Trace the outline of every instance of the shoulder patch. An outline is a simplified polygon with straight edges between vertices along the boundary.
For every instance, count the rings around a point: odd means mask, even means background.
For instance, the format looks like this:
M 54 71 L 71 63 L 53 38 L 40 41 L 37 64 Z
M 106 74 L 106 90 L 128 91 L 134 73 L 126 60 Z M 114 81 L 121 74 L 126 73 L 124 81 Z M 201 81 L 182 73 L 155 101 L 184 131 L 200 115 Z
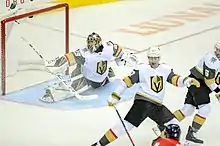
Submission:
M 215 57 L 211 57 L 210 62 L 214 64 L 217 60 Z
M 79 49 L 78 48 L 75 52 L 74 50 L 74 55 L 77 56 L 81 56 L 81 53 Z

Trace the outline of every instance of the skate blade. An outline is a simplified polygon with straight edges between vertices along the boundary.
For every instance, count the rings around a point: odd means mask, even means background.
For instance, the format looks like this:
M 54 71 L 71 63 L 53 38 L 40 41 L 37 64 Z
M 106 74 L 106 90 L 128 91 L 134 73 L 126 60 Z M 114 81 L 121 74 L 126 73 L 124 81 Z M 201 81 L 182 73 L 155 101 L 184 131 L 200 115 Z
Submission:
M 203 146 L 203 144 L 199 143 L 195 143 L 191 141 L 186 140 L 183 145 L 184 146 Z

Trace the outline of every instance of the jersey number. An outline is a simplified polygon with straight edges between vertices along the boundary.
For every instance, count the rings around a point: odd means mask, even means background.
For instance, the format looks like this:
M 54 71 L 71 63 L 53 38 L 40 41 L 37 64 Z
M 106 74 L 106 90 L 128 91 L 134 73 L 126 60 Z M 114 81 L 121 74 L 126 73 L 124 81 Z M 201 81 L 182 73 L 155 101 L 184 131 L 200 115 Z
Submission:
M 97 73 L 101 75 L 105 73 L 107 69 L 107 61 L 101 61 L 97 63 Z
M 151 88 L 154 92 L 158 93 L 163 90 L 163 76 L 152 76 L 150 77 L 151 81 Z

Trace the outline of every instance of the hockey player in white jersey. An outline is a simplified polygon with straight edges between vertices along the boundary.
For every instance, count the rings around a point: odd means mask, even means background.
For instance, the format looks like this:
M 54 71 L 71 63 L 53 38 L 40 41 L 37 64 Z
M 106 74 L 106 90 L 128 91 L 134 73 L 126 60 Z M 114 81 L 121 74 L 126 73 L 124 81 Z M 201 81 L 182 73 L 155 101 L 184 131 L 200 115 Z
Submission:
M 137 68 L 136 67 L 131 75 L 124 78 L 121 85 L 119 85 L 113 93 L 109 100 L 109 106 L 116 104 L 120 99 L 120 95 L 125 89 L 130 87 L 137 83 L 140 87 L 140 91 L 136 93 L 134 98 L 134 102 L 131 108 L 125 117 L 124 120 L 125 125 L 129 132 L 133 127 L 138 127 L 145 119 L 149 117 L 151 119 L 159 125 L 164 127 L 169 124 L 179 124 L 178 120 L 174 116 L 172 112 L 165 106 L 163 104 L 164 94 L 165 96 L 166 84 L 167 82 L 175 86 L 180 87 L 189 87 L 193 85 L 199 87 L 200 85 L 198 81 L 193 78 L 187 77 L 183 77 L 174 73 L 173 69 L 169 66 L 165 64 L 160 63 L 161 54 L 160 53 L 160 49 L 157 47 L 153 47 L 149 49 L 147 56 L 150 64 L 146 63 L 139 64 Z M 103 136 L 100 140 L 93 144 L 92 146 L 103 146 L 107 145 L 115 140 L 119 137 L 123 135 L 125 132 L 121 123 L 117 123 L 114 127 L 110 128 Z
M 71 81 L 67 82 L 73 89 L 79 93 L 89 89 L 90 87 L 94 88 L 98 88 L 108 83 L 110 78 L 114 76 L 113 70 L 110 66 L 110 62 L 113 58 L 118 65 L 129 65 L 129 58 L 133 58 L 135 59 L 133 55 L 129 56 L 129 53 L 123 52 L 121 47 L 114 43 L 110 41 L 102 41 L 101 37 L 96 33 L 92 32 L 87 38 L 87 48 L 79 49 L 73 52 L 66 54 L 51 61 L 47 66 L 49 69 L 57 74 L 61 74 L 70 66 L 74 66 L 76 67 L 71 75 Z M 65 86 L 61 83 L 55 83 L 55 84 L 46 88 L 46 94 L 40 99 L 46 102 L 54 102 L 63 100 L 72 96 L 67 90 Z
M 214 52 L 208 53 L 203 56 L 199 61 L 198 64 L 191 69 L 189 77 L 192 77 L 196 79 L 200 82 L 200 87 L 198 88 L 188 88 L 188 90 L 183 108 L 180 109 L 174 112 L 175 117 L 180 121 L 181 121 L 186 117 L 190 116 L 195 113 L 196 108 L 198 111 L 194 116 L 192 123 L 192 125 L 188 127 L 188 132 L 185 138 L 186 140 L 186 145 L 192 143 L 202 144 L 205 142 L 204 141 L 196 137 L 196 133 L 198 132 L 205 122 L 211 110 L 210 99 L 209 93 L 213 92 L 215 93 L 218 100 L 219 102 L 220 100 L 220 90 L 219 86 L 220 80 L 219 75 L 220 75 L 219 71 L 220 67 L 220 42 L 219 42 L 215 44 L 214 48 Z

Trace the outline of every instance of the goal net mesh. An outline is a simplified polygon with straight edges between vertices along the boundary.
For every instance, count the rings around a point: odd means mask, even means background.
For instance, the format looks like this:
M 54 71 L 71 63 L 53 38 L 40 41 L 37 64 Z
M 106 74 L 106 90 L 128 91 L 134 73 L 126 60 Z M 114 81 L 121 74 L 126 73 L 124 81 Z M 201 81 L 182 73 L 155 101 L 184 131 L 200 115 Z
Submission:
M 23 89 L 43 82 L 48 81 L 55 77 L 45 71 L 44 63 L 38 55 L 33 50 L 29 45 L 30 44 L 34 46 L 43 55 L 45 59 L 49 60 L 53 59 L 58 56 L 65 54 L 69 51 L 69 8 L 67 4 L 49 4 L 47 5 L 35 5 L 30 7 L 18 8 L 8 11 L 4 13 L 0 14 L 1 25 L 0 34 L 1 40 L 0 38 L 1 60 L 1 73 L 1 94 L 3 95 Z M 22 37 L 26 39 L 29 43 L 29 44 L 21 39 Z

